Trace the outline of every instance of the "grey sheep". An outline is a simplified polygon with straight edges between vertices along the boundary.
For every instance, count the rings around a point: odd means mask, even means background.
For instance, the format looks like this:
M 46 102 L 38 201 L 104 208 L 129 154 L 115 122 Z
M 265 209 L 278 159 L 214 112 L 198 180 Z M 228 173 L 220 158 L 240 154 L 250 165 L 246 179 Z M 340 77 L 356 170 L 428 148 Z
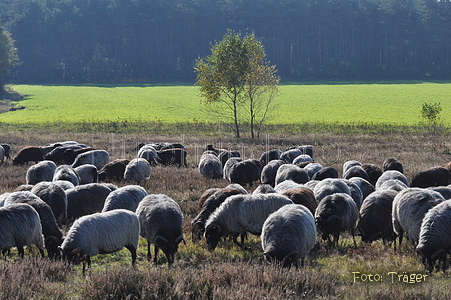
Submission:
M 359 177 L 364 179 L 368 181 L 369 180 L 369 176 L 362 166 L 352 166 L 343 174 L 343 178 L 346 179 L 350 179 L 355 177 Z
M 418 244 L 416 248 L 417 253 L 421 255 L 423 264 L 428 271 L 432 273 L 436 260 L 441 261 L 443 265 L 443 273 L 446 269 L 446 259 L 451 250 L 451 201 L 444 201 L 429 210 L 422 221 Z
M 397 192 L 389 190 L 385 191 L 376 191 L 368 196 L 363 202 L 359 212 L 359 219 L 357 227 L 363 242 L 370 243 L 380 238 L 385 243 L 395 240 L 395 235 L 392 223 L 392 206 L 395 195 L 396 196 Z
M 78 186 L 80 182 L 80 179 L 76 171 L 71 166 L 67 165 L 59 165 L 55 171 L 52 181 L 56 181 L 63 180 L 70 182 L 75 186 Z
M 12 158 L 10 156 L 10 154 L 11 148 L 9 144 L 1 144 L 0 146 L 2 147 L 4 152 L 4 156 L 8 159 Z
M 78 175 L 79 179 L 79 183 L 80 185 L 84 184 L 93 183 L 97 183 L 98 181 L 98 171 L 97 167 L 91 164 L 84 164 L 74 168 L 75 171 Z
M 273 193 L 277 193 L 277 192 L 271 185 L 267 184 L 261 184 L 251 193 L 254 194 L 262 194 Z
M 310 178 L 307 172 L 303 169 L 293 164 L 282 164 L 277 170 L 275 179 L 275 183 L 276 185 L 286 180 L 291 180 L 302 185 L 310 180 Z
M 230 175 L 233 165 L 242 161 L 242 158 L 238 157 L 232 157 L 228 159 L 223 166 L 223 178 L 230 182 Z
M 202 154 L 202 155 L 199 162 L 198 169 L 201 175 L 206 178 L 211 179 L 220 179 L 222 176 L 222 166 L 221 162 L 217 156 L 217 155 L 206 152 Z
M 343 174 L 344 174 L 351 168 L 355 166 L 362 166 L 362 163 L 360 161 L 354 160 L 348 160 L 350 161 L 346 161 L 343 165 Z
M 262 184 L 268 184 L 274 187 L 275 185 L 275 181 L 278 168 L 284 164 L 285 164 L 285 161 L 279 159 L 275 159 L 268 162 L 262 169 L 260 180 Z
M 276 192 L 281 194 L 284 191 L 289 189 L 298 188 L 304 187 L 304 185 L 297 183 L 291 180 L 286 180 L 282 182 L 274 187 L 274 189 Z
M 343 179 L 343 182 L 347 185 L 348 185 L 350 192 L 350 194 L 352 198 L 356 204 L 358 209 L 360 210 L 363 200 L 363 194 L 360 188 L 357 184 L 352 181 L 345 179 Z
M 397 170 L 388 170 L 384 172 L 383 172 L 381 176 L 378 179 L 376 183 L 375 188 L 376 190 L 380 189 L 380 186 L 386 181 L 395 179 L 399 180 L 408 187 L 410 187 L 410 184 L 406 176 L 402 173 Z
M 431 187 L 444 186 L 448 186 L 450 183 L 450 173 L 446 168 L 442 167 L 435 167 L 426 170 L 415 173 L 412 177 L 410 185 L 412 187 L 426 188 Z
M 103 212 L 115 209 L 126 209 L 135 212 L 137 208 L 140 201 L 147 195 L 147 191 L 142 187 L 138 185 L 127 185 L 111 192 L 107 197 L 104 204 L 102 211 Z
M 390 180 L 383 181 L 382 184 L 380 184 L 376 190 L 383 190 L 381 191 L 388 190 L 392 190 L 398 192 L 408 188 L 408 186 L 402 181 L 398 179 L 388 179 Z
M 60 248 L 63 259 L 76 264 L 83 262 L 83 273 L 85 273 L 87 263 L 89 268 L 91 261 L 91 257 L 100 254 L 112 253 L 120 250 L 125 247 L 129 250 L 132 256 L 132 266 L 136 261 L 136 254 L 138 246 L 140 227 L 138 219 L 134 213 L 127 210 L 118 209 L 116 210 L 88 215 L 77 219 L 70 228 Z
M 183 219 L 183 215 L 179 206 L 174 200 L 163 194 L 152 194 L 145 197 L 140 203 L 136 211 L 141 227 L 141 236 L 148 241 L 147 257 L 149 261 L 151 258 L 150 244 L 154 244 L 154 262 L 156 263 L 159 249 L 162 250 L 166 257 L 169 265 L 171 265 L 174 261 L 175 254 L 177 254 L 179 242 L 184 241 L 182 231 Z
M 29 167 L 27 170 L 26 175 L 26 183 L 32 185 L 34 185 L 40 182 L 45 181 L 52 181 L 53 179 L 54 174 L 57 168 L 56 164 L 52 161 L 46 160 L 42 161 L 41 161 L 34 165 Z
M 314 246 L 316 241 L 316 226 L 314 218 L 311 212 L 302 205 L 296 204 L 289 204 L 282 207 L 268 216 L 263 225 L 261 237 L 261 242 L 265 257 L 269 261 L 276 261 L 287 267 L 294 265 L 298 267 L 300 259 L 303 267 L 305 257 Z
M 138 183 L 148 179 L 150 177 L 151 173 L 151 167 L 147 160 L 142 158 L 135 158 L 130 161 L 127 165 L 124 172 L 124 180 L 127 182 L 134 183 Z
M 445 186 L 441 186 L 439 187 L 431 187 L 427 189 L 429 189 L 438 192 L 443 196 L 445 200 L 450 200 L 451 198 L 451 187 L 449 186 L 443 187 Z
M 282 153 L 282 151 L 278 149 L 273 149 L 266 151 L 261 154 L 259 160 L 263 166 L 269 163 L 270 161 L 275 160 L 279 160 Z
M 263 224 L 267 217 L 273 212 L 277 210 L 284 205 L 294 203 L 289 199 L 282 195 L 273 193 L 269 194 L 258 194 L 254 195 L 250 194 L 240 195 L 236 195 L 229 197 L 211 214 L 207 220 L 205 228 L 205 235 L 209 250 L 213 251 L 222 237 L 231 236 L 236 244 L 243 248 L 243 244 L 239 244 L 237 240 L 238 236 L 245 236 L 248 232 L 255 235 L 260 235 L 262 230 Z
M 431 190 L 418 188 L 408 188 L 398 193 L 394 199 L 392 209 L 392 219 L 394 231 L 399 237 L 399 246 L 401 246 L 402 239 L 405 232 L 408 239 L 415 245 L 418 243 L 421 225 L 423 219 L 428 210 L 445 200 L 442 195 L 437 192 Z
M 319 163 L 310 163 L 303 168 L 308 174 L 309 176 L 309 178 L 313 179 L 313 178 L 316 174 L 316 173 L 320 172 L 325 168 Z M 336 178 L 338 178 L 338 174 L 337 174 Z
M 72 167 L 76 168 L 77 167 L 84 164 L 90 164 L 94 165 L 98 168 L 96 169 L 101 169 L 104 165 L 108 164 L 110 160 L 109 153 L 105 150 L 92 150 L 80 154 L 76 156 L 74 163 L 73 161 Z
M 62 226 L 67 216 L 67 197 L 65 191 L 61 186 L 54 182 L 41 182 L 33 186 L 30 192 L 38 196 L 42 200 L 49 205 L 57 222 L 59 226 Z
M 0 236 L 0 248 L 5 256 L 7 250 L 13 247 L 17 247 L 19 255 L 22 259 L 24 256 L 24 246 L 36 245 L 42 257 L 44 257 L 44 241 L 42 233 L 42 229 L 39 216 L 35 209 L 30 206 L 30 205 L 22 203 L 15 204 L 12 204 L 4 207 L 0 207 L 0 232 L 2 233 Z
M 334 194 L 327 196 L 319 202 L 318 206 L 315 212 L 315 219 L 318 230 L 322 232 L 322 239 L 331 242 L 330 237 L 331 233 L 334 236 L 333 244 L 337 247 L 340 233 L 345 231 L 350 230 L 355 244 L 356 245 L 354 231 L 355 229 L 359 211 L 355 203 L 349 194 L 343 193 L 334 193 Z
M 280 159 L 290 164 L 293 163 L 293 160 L 300 155 L 304 154 L 303 153 L 300 149 L 294 148 L 293 149 L 289 149 L 284 152 L 280 155 Z
M 316 199 L 319 204 L 325 196 L 328 196 L 337 193 L 345 193 L 351 196 L 351 192 L 348 186 L 344 181 L 343 179 L 342 179 L 327 178 L 323 180 L 318 182 L 315 186 L 313 190 Z
M 149 163 L 150 165 L 154 165 L 157 163 L 157 159 L 158 155 L 156 149 L 152 146 L 148 144 L 143 146 L 138 150 L 138 158 L 142 158 L 146 159 Z
M 67 202 L 67 217 L 66 222 L 69 223 L 82 216 L 91 214 L 97 212 L 99 212 L 103 209 L 106 198 L 111 193 L 111 189 L 107 185 L 98 183 L 93 183 L 75 187 L 71 189 L 66 190 Z
M 375 191 L 375 188 L 371 183 L 364 179 L 360 177 L 353 177 L 348 180 L 356 184 L 360 189 L 362 193 L 362 200 L 363 200 L 369 195 Z
M 298 156 L 293 160 L 292 164 L 296 165 L 301 163 L 308 162 L 313 162 L 313 159 L 307 154 L 302 154 Z

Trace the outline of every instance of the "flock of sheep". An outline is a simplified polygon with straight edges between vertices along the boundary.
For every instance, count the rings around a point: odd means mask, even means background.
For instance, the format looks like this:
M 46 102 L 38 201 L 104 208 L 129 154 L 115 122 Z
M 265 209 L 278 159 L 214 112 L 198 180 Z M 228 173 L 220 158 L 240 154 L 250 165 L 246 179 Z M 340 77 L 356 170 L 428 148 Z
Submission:
M 318 236 L 334 246 L 338 245 L 339 237 L 343 232 L 350 231 L 355 243 L 355 234 L 360 235 L 363 242 L 370 243 L 378 239 L 396 246 L 397 236 L 400 246 L 404 235 L 412 242 L 428 271 L 432 271 L 439 261 L 445 271 L 447 255 L 451 250 L 451 207 L 450 166 L 436 167 L 417 173 L 409 181 L 404 174 L 402 163 L 395 158 L 386 158 L 382 168 L 352 160 L 344 163 L 341 178 L 335 168 L 314 162 L 314 147 L 309 145 L 296 147 L 283 151 L 275 149 L 262 153 L 258 159 L 242 159 L 239 152 L 215 148 L 209 144 L 199 160 L 198 169 L 202 176 L 213 179 L 225 178 L 231 184 L 224 188 L 212 188 L 205 191 L 199 199 L 197 216 L 191 221 L 192 239 L 194 243 L 205 238 L 209 250 L 213 252 L 223 238 L 230 238 L 244 250 L 247 234 L 260 235 L 265 259 L 285 266 L 302 265 L 310 250 L 318 243 Z M 184 216 L 177 202 L 163 194 L 149 194 L 139 183 L 149 178 L 153 166 L 159 164 L 186 167 L 186 147 L 181 144 L 162 143 L 140 144 L 136 150 L 138 154 L 135 159 L 119 159 L 111 161 L 107 151 L 95 149 L 72 141 L 22 148 L 12 160 L 15 165 L 36 162 L 27 168 L 26 183 L 0 196 L 0 248 L 5 257 L 12 247 L 17 247 L 20 257 L 24 255 L 23 246 L 35 245 L 43 257 L 45 249 L 51 259 L 61 258 L 74 263 L 83 263 L 83 273 L 94 255 L 114 252 L 125 248 L 129 250 L 135 265 L 139 236 L 148 241 L 147 258 L 152 259 L 150 244 L 154 245 L 154 259 L 156 263 L 158 251 L 163 250 L 169 264 L 173 264 L 180 242 L 185 242 L 182 230 Z M 0 147 L 0 162 L 9 157 L 10 147 L 3 143 Z M 251 194 L 245 189 L 256 181 L 261 183 Z M 126 185 L 122 187 L 109 183 L 109 179 L 125 181 Z M 61 229 L 64 224 L 70 229 L 64 235 Z

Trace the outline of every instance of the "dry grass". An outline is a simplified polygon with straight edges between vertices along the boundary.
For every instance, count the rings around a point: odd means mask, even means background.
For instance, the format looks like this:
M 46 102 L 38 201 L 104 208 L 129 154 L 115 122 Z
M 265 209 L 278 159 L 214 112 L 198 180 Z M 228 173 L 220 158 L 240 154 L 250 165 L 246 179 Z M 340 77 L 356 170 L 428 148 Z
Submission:
M 391 156 L 398 158 L 404 165 L 405 173 L 409 179 L 415 172 L 434 166 L 443 165 L 450 161 L 451 140 L 449 135 L 408 134 L 396 133 L 381 135 L 362 134 L 358 135 L 340 135 L 321 133 L 309 133 L 293 135 L 269 135 L 265 141 L 236 141 L 232 137 L 178 136 L 118 134 L 24 132 L 2 133 L 0 143 L 10 143 L 13 157 L 23 146 L 37 145 L 66 140 L 74 140 L 109 152 L 112 158 L 133 158 L 136 154 L 134 150 L 138 142 L 155 142 L 164 141 L 184 143 L 188 149 L 188 168 L 153 167 L 151 178 L 141 185 L 150 193 L 164 193 L 179 203 L 185 215 L 184 232 L 187 244 L 181 244 L 174 266 L 168 269 L 161 254 L 158 266 L 146 260 L 146 242 L 141 239 L 136 269 L 130 266 L 130 255 L 127 249 L 110 255 L 99 255 L 93 258 L 93 264 L 86 277 L 82 276 L 79 266 L 69 268 L 63 263 L 35 258 L 36 254 L 27 254 L 24 260 L 17 259 L 17 253 L 13 251 L 13 257 L 0 262 L 0 299 L 300 299 L 441 299 L 450 298 L 451 292 L 448 287 L 450 275 L 436 272 L 421 283 L 405 283 L 388 274 L 395 271 L 396 275 L 425 274 L 421 262 L 408 242 L 397 252 L 379 242 L 368 245 L 361 244 L 359 238 L 357 249 L 352 244 L 352 240 L 344 236 L 337 250 L 321 246 L 309 253 L 305 267 L 298 269 L 282 270 L 263 261 L 259 237 L 252 236 L 246 242 L 251 250 L 245 252 L 228 242 L 223 243 L 213 254 L 207 251 L 204 242 L 196 245 L 191 242 L 189 223 L 196 214 L 197 201 L 202 192 L 211 187 L 225 187 L 228 183 L 224 180 L 205 180 L 197 170 L 197 161 L 206 144 L 238 150 L 245 158 L 257 158 L 263 151 L 273 148 L 284 149 L 292 145 L 309 144 L 315 145 L 315 160 L 326 166 L 333 166 L 340 171 L 344 162 L 352 159 L 381 166 L 384 159 Z M 25 183 L 25 176 L 28 166 L 14 166 L 8 160 L 0 169 L 0 193 L 13 191 L 18 185 Z M 361 274 L 379 274 L 383 278 L 382 282 L 363 282 L 359 279 L 355 280 L 353 272 Z M 124 183 L 116 182 L 119 187 Z

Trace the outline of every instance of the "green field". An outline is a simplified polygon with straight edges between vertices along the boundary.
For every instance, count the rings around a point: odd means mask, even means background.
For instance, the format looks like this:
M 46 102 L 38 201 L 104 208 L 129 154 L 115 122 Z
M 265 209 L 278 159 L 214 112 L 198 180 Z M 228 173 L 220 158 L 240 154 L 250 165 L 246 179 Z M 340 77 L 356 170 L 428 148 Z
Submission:
M 26 109 L 0 114 L 0 123 L 18 125 L 22 124 L 81 123 L 100 123 L 121 121 L 134 122 L 189 123 L 201 122 L 206 123 L 217 123 L 217 118 L 205 110 L 205 106 L 201 103 L 197 87 L 190 85 L 127 85 L 103 86 L 13 85 L 12 89 L 29 96 L 15 105 Z M 406 126 L 415 125 L 422 121 L 420 110 L 423 102 L 431 103 L 440 102 L 442 106 L 441 121 L 447 127 L 451 122 L 451 116 L 447 112 L 451 110 L 451 82 L 434 83 L 430 82 L 402 82 L 384 83 L 333 83 L 285 84 L 281 85 L 281 93 L 277 99 L 278 107 L 270 122 L 272 124 L 332 124 L 345 125 L 349 124 L 398 125 Z

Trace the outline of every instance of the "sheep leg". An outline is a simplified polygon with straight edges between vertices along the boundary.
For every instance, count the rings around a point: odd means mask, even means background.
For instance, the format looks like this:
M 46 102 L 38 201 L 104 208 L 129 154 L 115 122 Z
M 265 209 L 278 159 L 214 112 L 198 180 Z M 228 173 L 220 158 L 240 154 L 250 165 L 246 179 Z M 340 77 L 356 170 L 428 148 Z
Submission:
M 154 249 L 154 263 L 157 264 L 157 256 L 159 249 L 155 244 Z
M 18 251 L 19 255 L 20 258 L 24 258 L 24 248 L 21 246 L 17 246 Z
M 351 232 L 355 248 L 357 248 L 357 246 L 355 238 L 355 229 L 353 228 L 351 228 Z
M 151 255 L 152 257 L 150 248 L 150 244 L 148 241 L 147 253 L 147 257 L 148 261 L 151 261 Z
M 134 246 L 130 245 L 126 245 L 125 248 L 127 248 L 130 252 L 132 256 L 132 266 L 135 266 L 137 254 L 136 255 L 136 250 Z
M 334 239 L 333 243 L 334 247 L 338 247 L 339 236 L 339 232 L 335 232 L 337 233 L 334 233 Z

